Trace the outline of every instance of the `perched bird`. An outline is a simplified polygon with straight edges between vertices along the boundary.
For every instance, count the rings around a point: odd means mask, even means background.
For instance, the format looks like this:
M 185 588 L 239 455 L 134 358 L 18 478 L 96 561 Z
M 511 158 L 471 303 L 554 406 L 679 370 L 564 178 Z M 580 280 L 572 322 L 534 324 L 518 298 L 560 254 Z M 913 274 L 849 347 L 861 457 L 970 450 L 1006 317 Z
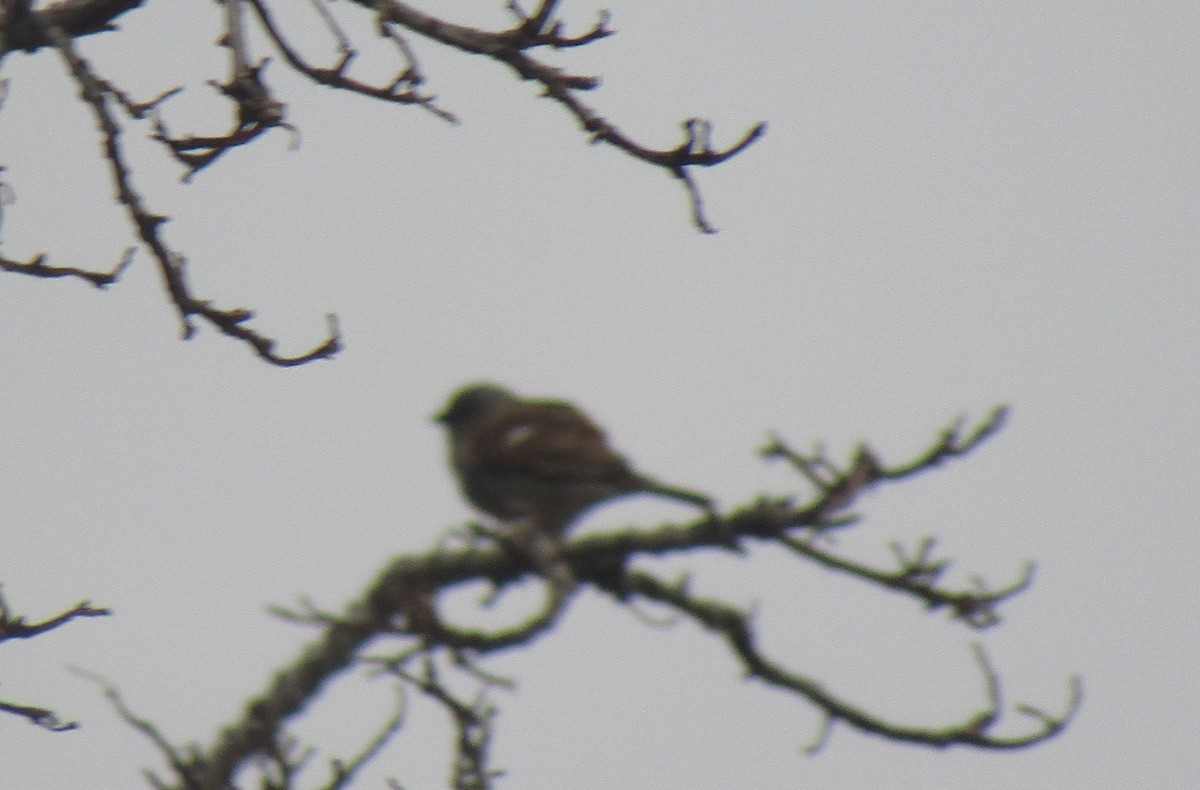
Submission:
M 559 534 L 590 506 L 632 493 L 645 492 L 684 501 L 711 511 L 711 500 L 700 494 L 664 485 L 632 470 L 625 459 L 608 446 L 604 433 L 585 414 L 567 402 L 523 399 L 495 384 L 481 383 L 468 386 L 454 394 L 445 410 L 435 418 L 449 429 L 451 463 L 467 499 L 481 510 L 503 521 L 535 518 L 541 530 Z

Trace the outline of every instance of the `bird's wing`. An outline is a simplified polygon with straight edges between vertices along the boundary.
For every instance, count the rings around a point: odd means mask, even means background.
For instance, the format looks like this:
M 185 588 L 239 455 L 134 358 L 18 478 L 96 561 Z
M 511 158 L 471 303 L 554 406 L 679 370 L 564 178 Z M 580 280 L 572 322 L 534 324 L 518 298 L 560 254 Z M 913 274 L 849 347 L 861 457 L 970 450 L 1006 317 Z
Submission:
M 608 446 L 603 431 L 578 410 L 566 403 L 546 401 L 523 403 L 514 407 L 488 427 L 486 439 L 480 442 L 480 464 L 497 472 L 525 474 L 546 480 L 619 481 L 631 476 L 625 460 Z

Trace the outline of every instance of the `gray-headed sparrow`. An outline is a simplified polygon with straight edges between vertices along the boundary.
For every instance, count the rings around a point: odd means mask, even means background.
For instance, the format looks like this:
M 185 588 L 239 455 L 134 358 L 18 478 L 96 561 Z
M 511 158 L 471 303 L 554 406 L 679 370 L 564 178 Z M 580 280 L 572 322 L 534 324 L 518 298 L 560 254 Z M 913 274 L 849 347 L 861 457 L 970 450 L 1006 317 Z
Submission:
M 454 394 L 445 410 L 435 418 L 449 429 L 451 462 L 467 499 L 484 512 L 504 521 L 535 518 L 542 530 L 560 533 L 587 509 L 603 501 L 638 492 L 657 494 L 712 510 L 711 500 L 700 494 L 664 485 L 632 470 L 625 459 L 608 446 L 604 432 L 574 406 L 560 401 L 522 399 L 497 384 L 481 383 L 468 386 Z

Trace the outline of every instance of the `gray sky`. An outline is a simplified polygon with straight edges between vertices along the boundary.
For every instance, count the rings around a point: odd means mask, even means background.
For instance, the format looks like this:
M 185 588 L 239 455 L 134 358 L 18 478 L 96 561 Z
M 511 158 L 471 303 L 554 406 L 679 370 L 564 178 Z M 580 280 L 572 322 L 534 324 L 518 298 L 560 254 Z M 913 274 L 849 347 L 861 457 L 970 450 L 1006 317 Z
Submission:
M 839 726 L 820 757 L 798 753 L 819 731 L 819 716 L 805 703 L 745 681 L 717 641 L 685 624 L 657 632 L 596 595 L 582 598 L 557 634 L 488 666 L 519 679 L 519 692 L 502 697 L 496 757 L 513 787 L 798 788 L 1187 788 L 1200 780 L 1196 603 L 1200 364 L 1198 360 L 1200 100 L 1195 3 L 1043 4 L 642 3 L 610 1 L 618 36 L 555 60 L 606 82 L 589 100 L 623 129 L 649 145 L 674 145 L 681 118 L 711 116 L 720 143 L 767 118 L 769 135 L 739 159 L 699 176 L 719 236 L 697 235 L 675 182 L 610 150 L 587 146 L 569 118 L 500 68 L 416 43 L 432 89 L 465 124 L 451 128 L 428 114 L 307 87 L 274 63 L 268 73 L 303 136 L 297 151 L 279 131 L 181 186 L 139 127 L 126 134 L 150 207 L 173 217 L 167 235 L 188 257 L 197 294 L 259 311 L 255 326 L 297 353 L 322 339 L 326 311 L 340 315 L 347 350 L 333 361 L 277 371 L 206 328 L 185 344 L 146 256 L 107 294 L 79 284 L 0 276 L 0 448 L 0 579 L 15 610 L 39 618 L 87 597 L 117 614 L 0 650 L 0 699 L 45 704 L 85 725 L 63 736 L 0 717 L 0 773 L 13 788 L 135 787 L 156 755 L 67 664 L 101 672 L 176 742 L 205 741 L 313 634 L 268 618 L 263 606 L 308 596 L 327 609 L 344 606 L 394 554 L 427 551 L 447 528 L 472 516 L 445 468 L 443 438 L 428 418 L 456 385 L 483 378 L 584 403 L 642 470 L 715 494 L 724 507 L 804 488 L 784 470 L 754 457 L 768 430 L 842 454 L 865 438 L 887 462 L 909 460 L 960 414 L 978 420 L 997 402 L 1013 404 L 1010 426 L 970 458 L 866 499 L 863 524 L 838 547 L 886 564 L 888 542 L 936 534 L 960 584 L 976 573 L 1006 584 L 1028 559 L 1039 563 L 1035 587 L 1006 608 L 1002 626 L 977 635 L 913 604 L 762 549 L 743 559 L 692 557 L 657 566 L 664 575 L 692 570 L 699 591 L 757 609 L 773 656 L 892 720 L 930 726 L 959 722 L 985 699 L 969 644 L 980 639 L 1002 676 L 1007 701 L 1061 709 L 1073 671 L 1087 684 L 1082 714 L 1062 738 L 1023 753 L 942 752 L 888 743 Z M 9 258 L 49 252 L 53 263 L 107 265 L 129 243 L 88 115 L 52 53 L 7 57 L 0 75 L 13 81 L 0 118 L 0 160 L 17 195 L 1 230 Z M 213 5 L 155 3 L 80 47 L 101 72 L 140 99 L 184 81 L 189 93 L 165 112 L 175 132 L 210 132 L 227 114 L 201 81 L 222 75 Z M 412 788 L 445 786 L 447 737 L 438 714 L 424 708 L 360 787 L 391 774 Z M 344 756 L 358 747 L 353 724 L 387 716 L 379 689 L 348 682 L 299 731 Z M 667 505 L 635 500 L 598 511 L 581 531 L 687 514 Z M 463 21 L 504 21 L 475 2 L 428 5 Z M 594 5 L 563 4 L 577 30 L 593 20 Z M 367 55 L 361 74 L 380 76 L 391 66 Z

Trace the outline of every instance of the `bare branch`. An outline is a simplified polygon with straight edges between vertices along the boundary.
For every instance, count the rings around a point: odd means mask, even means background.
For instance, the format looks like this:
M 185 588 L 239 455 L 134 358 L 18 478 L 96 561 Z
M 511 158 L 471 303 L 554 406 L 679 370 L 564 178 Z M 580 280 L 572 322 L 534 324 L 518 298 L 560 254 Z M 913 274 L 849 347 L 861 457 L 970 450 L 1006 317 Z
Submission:
M 965 419 L 961 418 L 944 431 L 939 442 L 931 447 L 924 455 L 907 464 L 883 471 L 883 476 L 890 480 L 899 480 L 933 468 L 947 460 L 967 455 L 1002 428 L 1007 420 L 1010 409 L 1006 405 L 995 406 L 982 423 L 965 436 L 961 435 Z
M 774 437 L 758 452 L 766 459 L 784 459 L 817 488 L 820 497 L 808 507 L 825 515 L 845 510 L 861 492 L 881 482 L 901 480 L 936 467 L 946 460 L 967 455 L 1000 429 L 1005 421 L 1008 411 L 1007 406 L 998 406 L 967 436 L 961 437 L 963 422 L 961 418 L 942 433 L 938 441 L 916 459 L 906 464 L 889 468 L 882 465 L 868 446 L 861 444 L 849 469 L 843 472 L 819 450 L 814 457 L 805 456 L 789 447 L 778 436 Z
M 455 790 L 486 790 L 492 786 L 491 779 L 504 773 L 488 767 L 487 761 L 489 748 L 493 733 L 492 723 L 497 712 L 496 708 L 488 701 L 484 690 L 480 691 L 475 700 L 469 703 L 457 698 L 439 680 L 435 665 L 431 657 L 426 656 L 422 663 L 422 674 L 417 676 L 397 671 L 397 673 L 428 697 L 439 703 L 449 714 L 454 722 L 457 733 L 455 759 L 451 779 L 451 787 Z
M 1035 565 L 1027 563 L 1017 580 L 1008 586 L 991 591 L 980 580 L 973 591 L 954 591 L 941 588 L 936 585 L 938 577 L 948 566 L 948 561 L 932 562 L 919 558 L 903 564 L 896 571 L 883 571 L 837 556 L 832 553 L 818 548 L 809 541 L 780 535 L 779 542 L 798 554 L 813 560 L 827 568 L 849 574 L 891 590 L 906 593 L 923 600 L 931 610 L 945 608 L 955 617 L 976 628 L 987 628 L 1001 621 L 996 610 L 998 605 L 1026 590 L 1032 582 Z M 933 544 L 927 539 L 928 546 Z
M 79 724 L 73 721 L 63 721 L 52 711 L 44 708 L 22 705 L 0 701 L 0 712 L 12 714 L 26 718 L 33 724 L 55 732 L 69 731 L 78 728 Z
M 419 635 L 423 640 L 448 647 L 454 650 L 471 650 L 479 653 L 496 651 L 531 641 L 536 636 L 549 631 L 564 614 L 570 598 L 578 589 L 578 584 L 569 567 L 560 556 L 550 560 L 526 553 L 517 562 L 528 563 L 541 574 L 549 574 L 546 599 L 542 607 L 527 619 L 495 631 L 464 628 L 447 624 L 435 610 L 433 589 L 426 595 L 414 596 L 407 601 L 405 622 L 394 632 L 407 635 Z
M 28 639 L 58 628 L 76 618 L 106 616 L 111 614 L 110 609 L 93 607 L 86 601 L 80 603 L 71 609 L 39 623 L 27 623 L 24 617 L 20 616 L 13 617 L 3 597 L 0 595 L 0 642 L 11 639 Z
M 789 447 L 776 436 L 760 452 L 764 457 L 784 459 L 818 490 L 816 499 L 800 510 L 816 516 L 811 531 L 821 535 L 827 528 L 827 514 L 843 512 L 867 489 L 884 482 L 894 482 L 936 467 L 946 460 L 966 455 L 999 430 L 1007 413 L 1006 407 L 997 407 L 969 434 L 962 436 L 963 423 L 961 419 L 945 430 L 934 444 L 914 461 L 895 467 L 884 467 L 866 445 L 861 445 L 849 470 L 843 472 L 819 450 L 812 456 L 804 456 Z M 954 617 L 976 628 L 986 628 L 999 622 L 998 605 L 1028 588 L 1032 581 L 1034 565 L 1027 562 L 1019 577 L 1010 585 L 993 590 L 982 579 L 976 579 L 973 591 L 958 591 L 941 588 L 936 584 L 949 565 L 949 561 L 933 559 L 934 540 L 926 537 L 911 555 L 897 544 L 891 544 L 899 566 L 896 570 L 880 570 L 841 557 L 817 547 L 811 539 L 777 533 L 779 542 L 794 552 L 817 562 L 823 566 L 923 600 L 930 609 L 947 608 Z M 776 510 L 777 516 L 788 517 L 787 508 Z
M 195 779 L 188 759 L 175 748 L 154 724 L 134 713 L 125 703 L 115 685 L 96 673 L 79 667 L 69 667 L 76 675 L 100 685 L 105 695 L 113 705 L 119 716 L 129 725 L 149 739 L 189 788 L 194 786 Z M 158 787 L 165 787 L 153 774 L 148 774 L 148 778 Z
M 580 37 L 563 37 L 560 23 L 549 21 L 556 3 L 543 1 L 536 13 L 527 16 L 513 4 L 509 5 L 519 17 L 517 26 L 507 31 L 491 32 L 452 23 L 428 15 L 398 0 L 354 0 L 360 4 L 378 7 L 382 18 L 445 45 L 473 54 L 479 54 L 508 65 L 524 80 L 534 81 L 542 86 L 544 96 L 552 99 L 566 109 L 589 135 L 593 143 L 604 142 L 642 161 L 664 169 L 684 184 L 690 199 L 694 225 L 707 234 L 716 229 L 707 221 L 698 189 L 689 168 L 717 165 L 741 153 L 766 132 L 766 122 L 757 123 L 729 148 L 720 149 L 712 147 L 710 123 L 694 118 L 684 122 L 685 139 L 678 147 L 662 150 L 652 149 L 636 143 L 580 99 L 576 93 L 598 87 L 599 78 L 572 74 L 532 58 L 526 50 L 542 46 L 560 48 L 583 45 L 610 35 L 605 14 L 594 29 Z
M 110 165 L 119 200 L 126 208 L 138 234 L 155 259 L 166 289 L 180 315 L 184 338 L 190 338 L 195 330 L 190 318 L 198 315 L 227 335 L 246 342 L 266 361 L 279 366 L 295 366 L 315 359 L 331 357 L 341 348 L 335 318 L 329 316 L 330 336 L 323 344 L 301 355 L 289 357 L 274 353 L 275 341 L 246 327 L 245 323 L 253 317 L 252 311 L 238 308 L 227 310 L 215 308 L 206 300 L 198 299 L 191 294 L 186 275 L 186 262 L 183 256 L 169 247 L 159 230 L 167 218 L 149 211 L 134 186 L 119 139 L 121 131 L 108 108 L 107 87 L 92 72 L 88 64 L 75 51 L 71 41 L 60 29 L 46 28 L 46 36 L 57 47 L 80 88 L 82 98 L 93 110 L 103 138 L 104 154 Z
M 71 267 L 52 266 L 45 263 L 47 255 L 39 254 L 27 262 L 13 261 L 0 255 L 0 270 L 42 278 L 75 277 L 89 282 L 98 288 L 102 289 L 116 282 L 131 263 L 136 248 L 131 247 L 126 249 L 120 261 L 108 272 Z
M 52 41 L 46 34 L 47 28 L 57 28 L 70 38 L 80 37 L 115 30 L 114 20 L 126 12 L 142 5 L 145 0 L 61 0 L 48 7 L 31 11 L 32 0 L 21 0 L 8 4 L 4 10 L 8 16 L 0 15 L 0 55 L 1 59 L 8 51 L 19 50 L 33 52 L 43 47 L 52 45 Z
M 103 156 L 108 160 L 119 202 L 125 206 L 137 236 L 150 252 L 167 293 L 178 312 L 184 339 L 194 335 L 196 318 L 251 347 L 262 358 L 273 365 L 292 366 L 335 355 L 342 344 L 332 317 L 328 339 L 305 353 L 290 357 L 275 352 L 275 341 L 246 326 L 254 312 L 241 308 L 219 308 L 192 293 L 187 278 L 185 255 L 169 246 L 160 229 L 168 218 L 149 210 L 133 184 L 133 175 L 119 139 L 121 132 L 108 103 L 114 99 L 132 119 L 151 116 L 153 135 L 185 169 L 185 182 L 233 150 L 252 143 L 276 127 L 290 131 L 295 146 L 299 131 L 286 121 L 286 105 L 274 96 L 264 74 L 269 58 L 251 63 L 243 4 L 240 0 L 222 0 L 226 31 L 218 43 L 230 50 L 230 70 L 225 80 L 207 82 L 233 103 L 234 116 L 228 130 L 214 134 L 172 134 L 161 111 L 166 100 L 182 91 L 172 87 L 149 102 L 136 102 L 95 73 L 73 47 L 73 38 L 114 29 L 113 20 L 142 4 L 141 0 L 64 0 L 37 11 L 29 0 L 9 0 L 0 6 L 0 59 L 7 51 L 53 46 L 60 52 L 101 130 Z M 683 122 L 684 139 L 678 146 L 660 150 L 639 145 L 578 97 L 580 92 L 597 88 L 600 78 L 570 72 L 543 62 L 532 54 L 536 49 L 574 49 L 611 36 L 608 12 L 601 12 L 592 28 L 570 35 L 556 15 L 560 3 L 544 0 L 528 13 L 514 0 L 508 4 L 517 22 L 509 30 L 487 31 L 447 22 L 396 0 L 355 0 L 355 4 L 375 15 L 379 34 L 395 43 L 402 64 L 394 79 L 374 86 L 351 77 L 348 70 L 357 52 L 322 0 L 311 0 L 334 38 L 339 60 L 327 68 L 314 66 L 303 57 L 271 13 L 269 0 L 248 0 L 260 25 L 290 67 L 317 83 L 393 103 L 417 105 L 454 124 L 456 117 L 436 105 L 434 96 L 418 88 L 425 81 L 404 30 L 465 53 L 482 55 L 511 67 L 520 78 L 541 84 L 543 94 L 566 108 L 593 141 L 609 144 L 637 159 L 665 170 L 684 185 L 695 226 L 707 233 L 716 231 L 707 218 L 692 168 L 714 166 L 742 152 L 765 132 L 765 124 L 757 124 L 725 150 L 713 145 L 710 123 L 695 118 Z M 77 277 L 102 287 L 115 281 L 124 267 L 108 272 L 48 265 L 43 254 L 24 262 L 0 257 L 0 270 L 40 277 Z
M 120 260 L 110 271 L 99 271 L 70 266 L 63 267 L 48 265 L 46 254 L 39 254 L 26 262 L 16 261 L 0 255 L 0 270 L 40 278 L 50 279 L 64 277 L 73 277 L 84 280 L 101 289 L 116 282 L 132 261 L 135 248 L 129 247 Z M 15 202 L 15 194 L 8 182 L 0 181 L 0 224 L 2 224 L 4 206 Z M 7 82 L 0 79 L 0 107 L 3 103 L 4 92 Z M 0 165 L 0 175 L 5 171 Z
M 183 178 L 185 182 L 229 151 L 252 142 L 276 126 L 289 130 L 293 137 L 292 147 L 298 146 L 298 131 L 285 121 L 286 106 L 275 98 L 261 75 L 270 59 L 263 59 L 255 65 L 251 66 L 243 21 L 243 6 L 241 0 L 224 0 L 226 33 L 220 42 L 230 50 L 230 67 L 228 80 L 224 83 L 211 80 L 207 83 L 235 103 L 236 111 L 233 127 L 226 134 L 217 136 L 191 136 L 176 138 L 169 133 L 161 116 L 156 115 L 154 139 L 164 143 L 175 158 L 188 168 Z M 160 103 L 165 95 L 154 102 Z
M 188 182 L 200 171 L 212 164 L 229 151 L 252 142 L 273 128 L 284 128 L 292 133 L 292 148 L 298 147 L 299 131 L 293 126 L 285 122 L 286 105 L 274 99 L 268 86 L 262 78 L 262 73 L 270 59 L 263 59 L 257 65 L 241 64 L 233 68 L 234 73 L 228 82 L 222 83 L 210 80 L 208 84 L 235 103 L 236 111 L 233 125 L 229 132 L 222 135 L 193 135 L 173 138 L 160 114 L 155 114 L 153 139 L 164 143 L 178 161 L 187 167 L 183 180 Z
M 601 10 L 596 25 L 584 33 L 577 36 L 567 36 L 563 34 L 563 24 L 561 20 L 552 20 L 559 0 L 543 0 L 534 14 L 528 15 L 521 9 L 518 3 L 514 0 L 508 3 L 508 8 L 519 21 L 519 26 L 513 33 L 514 43 L 526 48 L 541 46 L 562 49 L 582 46 L 612 35 L 614 31 L 607 27 L 612 15 L 606 10 Z
M 757 647 L 758 636 L 747 615 L 724 603 L 692 596 L 682 587 L 665 584 L 646 572 L 630 571 L 625 576 L 625 585 L 619 592 L 624 595 L 637 594 L 680 611 L 723 637 L 748 674 L 774 686 L 794 692 L 820 708 L 828 718 L 828 722 L 843 721 L 860 730 L 894 740 L 940 747 L 959 744 L 991 749 L 1014 749 L 1032 746 L 1056 735 L 1067 725 L 1078 709 L 1078 694 L 1073 696 L 1065 712 L 1057 717 L 1045 715 L 1040 728 L 1020 736 L 1004 737 L 990 735 L 989 730 L 997 721 L 1000 711 L 998 679 L 977 649 L 988 690 L 988 707 L 959 724 L 937 729 L 906 727 L 888 722 L 829 692 L 814 680 L 788 670 L 767 658 Z
M 106 616 L 112 613 L 109 609 L 92 607 L 88 601 L 81 602 L 71 609 L 41 622 L 29 623 L 21 616 L 13 616 L 2 594 L 0 594 L 0 642 L 12 639 L 29 639 L 56 629 L 77 618 Z M 40 707 L 0 701 L 0 713 L 8 713 L 26 718 L 33 724 L 55 732 L 73 730 L 79 726 L 77 722 L 61 720 L 53 711 Z
M 348 762 L 337 760 L 332 763 L 333 777 L 329 784 L 325 786 L 325 790 L 338 790 L 347 787 L 361 769 L 381 752 L 402 727 L 407 714 L 407 707 L 403 685 L 397 688 L 397 704 L 395 712 L 381 727 L 374 737 L 359 754 Z
M 326 27 L 337 41 L 338 52 L 349 53 L 352 47 L 349 39 L 323 0 L 309 0 L 310 4 L 321 18 Z
M 346 47 L 337 65 L 327 68 L 321 68 L 310 65 L 286 39 L 264 0 L 248 0 L 258 16 L 265 32 L 279 50 L 288 64 L 317 83 L 390 102 L 418 105 L 447 121 L 457 123 L 455 116 L 435 105 L 436 96 L 421 94 L 416 87 L 423 81 L 411 51 L 399 36 L 380 17 L 380 32 L 396 42 L 406 60 L 406 66 L 390 84 L 377 86 L 367 84 L 349 77 L 346 72 L 357 54 L 355 50 Z
M 586 535 L 543 551 L 520 536 L 478 527 L 472 535 L 483 538 L 458 549 L 442 546 L 426 555 L 397 558 L 344 615 L 331 615 L 304 601 L 299 612 L 276 612 L 321 629 L 323 635 L 276 675 L 269 688 L 248 703 L 243 717 L 223 728 L 214 746 L 188 758 L 184 775 L 197 778 L 191 787 L 222 790 L 245 763 L 273 759 L 281 772 L 297 764 L 280 742 L 285 725 L 334 677 L 356 667 L 372 665 L 414 683 L 424 694 L 434 696 L 456 717 L 460 746 L 457 778 L 463 787 L 487 787 L 481 754 L 492 710 L 454 697 L 430 668 L 438 653 L 449 657 L 454 667 L 488 686 L 504 684 L 476 664 L 481 656 L 533 642 L 557 622 L 578 590 L 591 586 L 635 610 L 640 602 L 663 605 L 718 635 L 750 675 L 805 699 L 826 714 L 826 730 L 838 722 L 894 740 L 932 746 L 966 745 L 988 749 L 1018 749 L 1052 738 L 1068 724 L 1079 706 L 1079 692 L 1073 691 L 1065 714 L 1053 715 L 1024 704 L 1016 709 L 1038 725 L 1011 738 L 992 732 L 1003 714 L 998 676 L 977 649 L 987 704 L 963 721 L 943 728 L 912 727 L 887 721 L 762 653 L 751 615 L 727 603 L 693 595 L 684 579 L 672 584 L 630 567 L 634 558 L 708 549 L 739 554 L 746 541 L 777 541 L 803 557 L 887 589 L 912 595 L 933 608 L 949 608 L 957 618 L 977 627 L 994 622 L 998 605 L 1028 586 L 1030 575 L 1000 592 L 946 590 L 937 585 L 947 562 L 934 557 L 932 540 L 923 542 L 913 552 L 897 548 L 898 570 L 877 570 L 814 547 L 813 543 L 829 529 L 854 523 L 839 512 L 852 505 L 863 492 L 965 453 L 994 431 L 996 415 L 961 440 L 959 425 L 945 432 L 916 461 L 895 467 L 884 466 L 863 446 L 844 469 L 822 455 L 806 459 L 778 443 L 769 454 L 792 461 L 818 489 L 811 503 L 797 508 L 790 499 L 764 498 L 723 516 L 712 512 L 688 523 Z M 487 581 L 498 591 L 527 578 L 542 578 L 551 584 L 545 605 L 531 615 L 490 631 L 448 625 L 439 612 L 440 597 L 463 584 Z M 364 656 L 367 646 L 379 639 L 399 639 L 406 643 L 401 651 L 385 658 Z M 426 674 L 417 677 L 408 669 L 414 660 L 425 662 Z M 796 537 L 796 531 L 808 532 L 808 541 Z M 828 739 L 824 731 L 814 749 Z

